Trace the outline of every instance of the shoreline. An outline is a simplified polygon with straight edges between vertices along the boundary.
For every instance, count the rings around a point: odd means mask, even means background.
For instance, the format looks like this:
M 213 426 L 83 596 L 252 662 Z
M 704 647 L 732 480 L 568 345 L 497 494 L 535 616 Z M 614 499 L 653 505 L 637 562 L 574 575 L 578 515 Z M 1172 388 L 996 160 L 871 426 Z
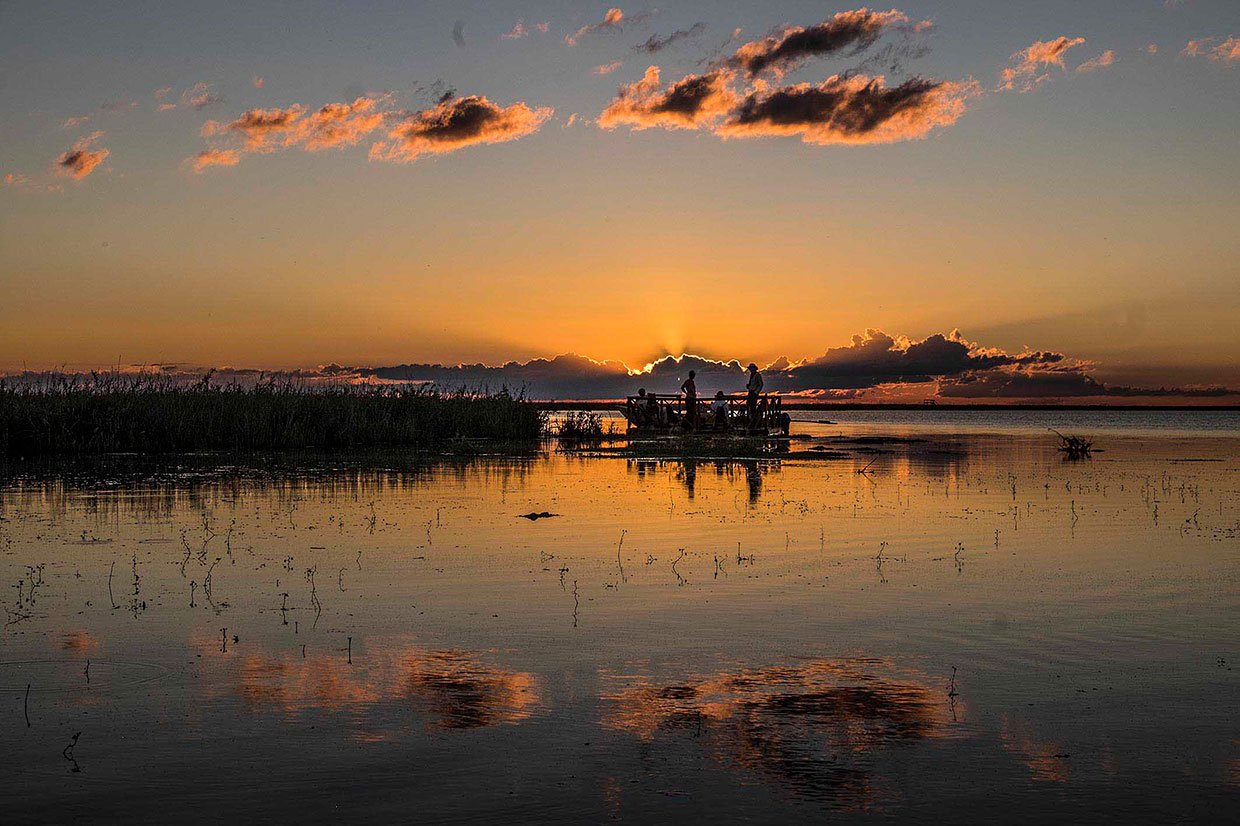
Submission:
M 785 399 L 781 403 L 784 410 L 805 411 L 920 411 L 924 412 L 959 411 L 1037 411 L 1160 412 L 1240 412 L 1240 404 L 1189 404 L 1183 405 L 1041 404 L 1019 403 L 1004 404 L 962 403 L 939 403 L 931 405 L 919 403 L 829 402 L 798 402 Z M 609 401 L 531 401 L 527 402 L 540 410 L 549 411 L 583 410 L 588 411 L 611 411 L 623 406 L 623 400 Z

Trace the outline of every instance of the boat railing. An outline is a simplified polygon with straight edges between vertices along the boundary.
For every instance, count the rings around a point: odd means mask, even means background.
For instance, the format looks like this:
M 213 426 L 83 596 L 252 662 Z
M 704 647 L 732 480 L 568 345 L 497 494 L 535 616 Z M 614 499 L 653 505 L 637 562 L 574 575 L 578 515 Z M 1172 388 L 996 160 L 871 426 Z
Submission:
M 624 412 L 629 429 L 657 431 L 726 429 L 780 431 L 786 432 L 787 418 L 783 416 L 781 396 L 773 393 L 759 394 L 752 405 L 748 393 L 731 394 L 723 396 L 726 406 L 722 420 L 714 411 L 715 396 L 697 398 L 691 411 L 686 397 L 680 394 L 659 394 L 649 393 L 644 395 L 631 395 L 626 398 Z

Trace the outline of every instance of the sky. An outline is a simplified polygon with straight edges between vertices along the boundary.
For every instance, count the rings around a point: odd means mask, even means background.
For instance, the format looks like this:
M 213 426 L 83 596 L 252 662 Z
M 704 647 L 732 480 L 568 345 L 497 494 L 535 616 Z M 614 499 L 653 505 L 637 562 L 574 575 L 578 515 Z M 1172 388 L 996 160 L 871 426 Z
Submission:
M 550 368 L 546 394 L 579 395 L 580 355 L 587 374 L 639 373 L 668 355 L 771 368 L 790 392 L 910 394 L 1151 397 L 1153 387 L 1204 400 L 1240 382 L 1240 5 L 1232 0 L 946 0 L 871 7 L 827 2 L 671 2 L 648 6 L 583 2 L 0 3 L 0 371 L 148 364 L 423 378 L 465 364 L 488 364 L 496 381 Z M 916 345 L 946 361 L 918 361 Z

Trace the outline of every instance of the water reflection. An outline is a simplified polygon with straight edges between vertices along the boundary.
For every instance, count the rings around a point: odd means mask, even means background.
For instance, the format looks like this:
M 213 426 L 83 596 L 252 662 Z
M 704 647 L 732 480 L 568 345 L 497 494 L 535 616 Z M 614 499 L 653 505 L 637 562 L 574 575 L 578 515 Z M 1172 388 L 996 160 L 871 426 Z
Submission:
M 1018 756 L 1030 771 L 1033 780 L 1043 782 L 1064 783 L 1068 781 L 1070 772 L 1070 756 L 1061 744 L 1046 742 L 1036 738 L 1030 726 L 1018 720 L 1014 720 L 1007 715 L 1002 715 L 999 735 L 1001 744 L 1004 750 Z
M 217 693 L 237 697 L 251 712 L 297 718 L 307 713 L 350 713 L 359 724 L 359 737 L 370 740 L 385 739 L 408 728 L 411 713 L 429 729 L 469 729 L 518 723 L 531 717 L 540 706 L 539 680 L 532 673 L 510 670 L 486 662 L 480 655 L 465 651 L 427 649 L 409 641 L 374 638 L 353 641 L 352 663 L 338 652 L 307 656 L 301 650 L 277 654 L 263 650 L 236 654 L 223 650 L 218 639 L 195 639 L 194 648 L 221 673 L 212 674 Z M 394 730 L 384 728 L 389 720 Z
M 697 493 L 699 468 L 709 467 L 716 477 L 730 483 L 743 476 L 747 490 L 749 504 L 753 505 L 758 503 L 762 495 L 764 476 L 781 472 L 781 461 L 777 459 L 739 460 L 732 459 L 662 458 L 658 459 L 627 459 L 628 472 L 634 474 L 640 479 L 652 478 L 665 469 L 685 490 L 688 500 L 693 501 Z
M 782 788 L 847 809 L 864 804 L 874 797 L 873 774 L 877 758 L 887 750 L 950 734 L 951 716 L 944 690 L 932 686 L 923 675 L 879 676 L 892 670 L 889 664 L 875 659 L 811 659 L 787 665 L 737 669 L 675 683 L 657 683 L 646 676 L 604 675 L 615 688 L 603 694 L 605 727 L 632 734 L 649 743 L 663 736 L 680 734 L 699 738 L 710 758 L 762 775 Z

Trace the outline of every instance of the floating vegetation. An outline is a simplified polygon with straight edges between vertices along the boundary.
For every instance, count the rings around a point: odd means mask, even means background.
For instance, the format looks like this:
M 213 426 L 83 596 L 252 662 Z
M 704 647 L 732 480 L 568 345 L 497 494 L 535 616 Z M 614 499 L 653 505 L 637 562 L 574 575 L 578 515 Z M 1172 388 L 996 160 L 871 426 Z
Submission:
M 1050 428 L 1059 438 L 1062 442 L 1056 449 L 1065 454 L 1065 458 L 1069 460 L 1076 460 L 1090 458 L 1093 445 L 1093 441 L 1079 436 L 1063 434 L 1056 430 Z M 1013 488 L 1013 497 L 1016 492 Z

